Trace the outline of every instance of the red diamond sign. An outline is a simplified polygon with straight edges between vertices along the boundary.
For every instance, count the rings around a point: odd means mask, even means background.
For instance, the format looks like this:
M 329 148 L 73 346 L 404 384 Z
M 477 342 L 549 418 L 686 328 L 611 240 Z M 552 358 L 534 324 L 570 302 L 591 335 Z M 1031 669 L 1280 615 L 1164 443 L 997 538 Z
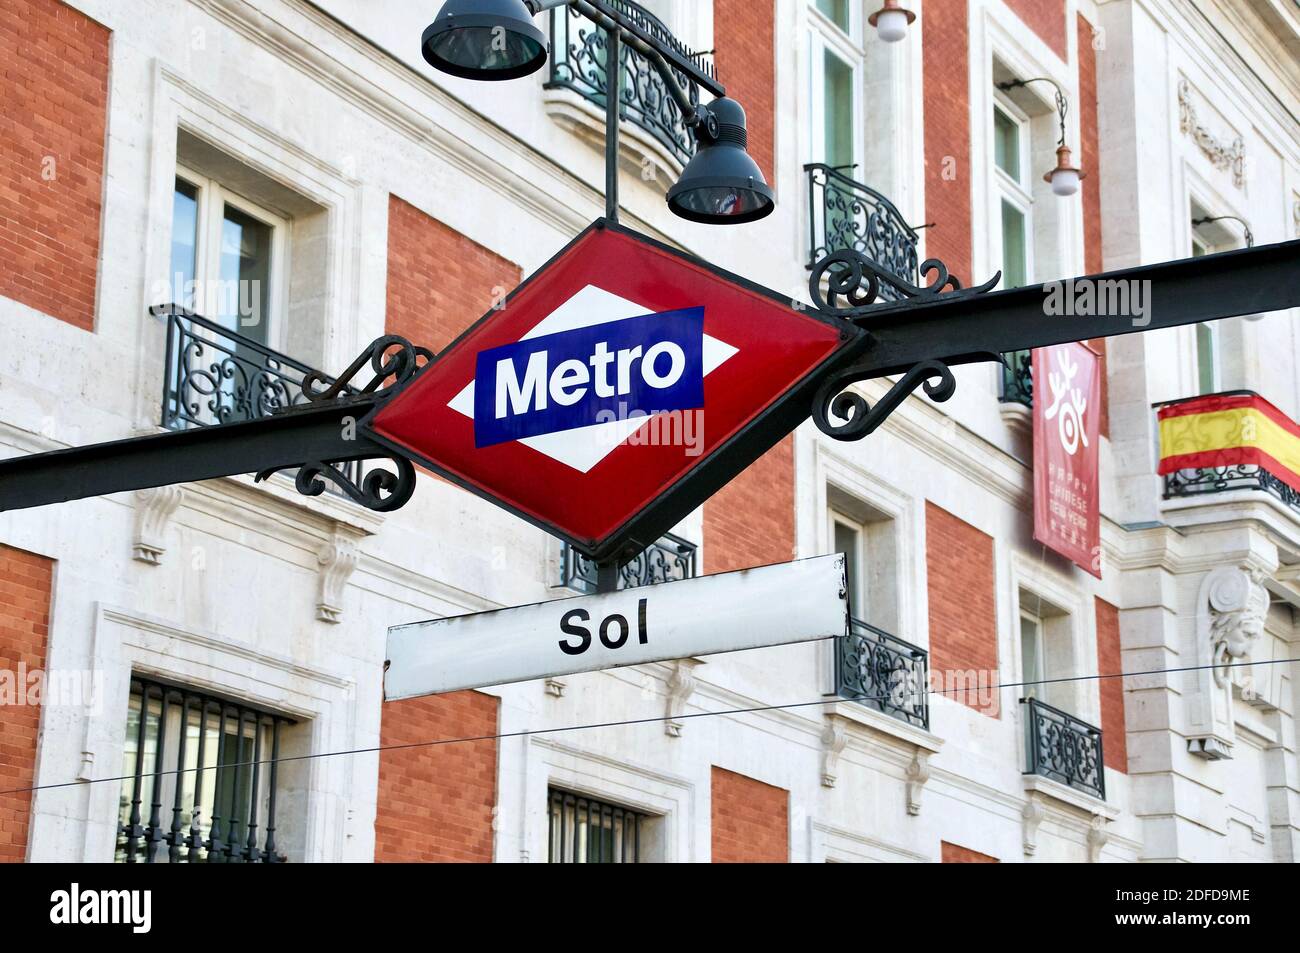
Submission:
M 468 330 L 363 423 L 375 439 L 571 543 L 586 555 L 603 560 L 652 542 L 807 417 L 820 370 L 855 353 L 866 336 L 850 324 L 793 307 L 790 300 L 631 231 L 599 220 Z

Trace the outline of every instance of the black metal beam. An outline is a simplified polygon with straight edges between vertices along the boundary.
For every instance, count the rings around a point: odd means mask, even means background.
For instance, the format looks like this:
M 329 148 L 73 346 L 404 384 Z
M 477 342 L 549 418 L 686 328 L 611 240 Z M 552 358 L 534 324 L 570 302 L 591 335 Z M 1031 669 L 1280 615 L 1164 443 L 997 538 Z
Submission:
M 376 406 L 373 397 L 308 406 L 257 420 L 146 436 L 7 459 L 0 462 L 0 512 L 112 493 L 299 466 L 311 462 L 335 462 L 389 455 L 387 451 L 356 430 L 355 423 Z
M 1151 282 L 1144 294 L 1147 312 L 1137 319 L 1133 314 L 1089 315 L 1049 314 L 1046 307 L 1052 294 L 1049 284 L 981 294 L 954 292 L 865 308 L 854 322 L 870 331 L 876 340 L 860 361 L 877 376 L 901 372 L 921 361 L 936 359 L 951 364 L 987 359 L 989 355 L 1074 341 L 1121 335 L 1300 306 L 1300 239 L 1211 255 L 1125 269 L 1064 281 L 1063 294 L 1088 282 L 1097 290 L 1105 282 Z

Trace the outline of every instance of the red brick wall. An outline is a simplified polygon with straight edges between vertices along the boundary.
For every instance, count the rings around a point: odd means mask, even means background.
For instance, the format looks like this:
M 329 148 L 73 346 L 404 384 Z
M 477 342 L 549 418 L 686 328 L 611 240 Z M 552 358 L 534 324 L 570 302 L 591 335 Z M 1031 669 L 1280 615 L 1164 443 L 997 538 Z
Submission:
M 972 235 L 970 167 L 971 153 L 969 101 L 967 0 L 926 0 L 922 16 L 922 46 L 925 111 L 925 221 L 936 223 L 926 231 L 926 255 L 944 260 L 951 273 L 968 285 L 971 279 Z
M 719 79 L 726 88 L 729 97 L 738 101 L 746 111 L 750 155 L 755 159 L 770 185 L 774 183 L 775 61 L 775 10 L 773 0 L 714 0 L 714 22 L 726 27 L 717 29 L 715 61 Z
M 789 859 L 789 791 L 713 765 L 711 787 L 712 861 L 716 863 L 786 863 Z
M 995 593 L 994 548 L 992 538 L 927 500 L 926 505 L 926 546 L 930 657 L 932 676 L 946 687 L 954 685 L 949 673 L 973 670 L 980 674 L 980 682 L 969 682 L 969 688 L 981 687 L 982 692 L 962 691 L 950 693 L 947 697 L 1000 718 L 1000 705 L 990 711 L 981 707 L 978 696 L 986 689 L 996 694 L 994 674 L 998 664 Z
M 941 863 L 999 863 L 998 858 L 944 841 L 941 844 Z
M 26 683 L 18 683 L 19 665 L 24 664 L 27 674 L 44 669 L 53 578 L 53 560 L 0 544 L 0 670 L 13 674 L 15 692 L 25 691 Z M 33 785 L 40 716 L 40 705 L 4 704 L 0 706 L 0 789 L 13 789 Z M 25 858 L 28 835 L 31 793 L 0 795 L 0 862 L 21 862 Z
M 489 310 L 499 297 L 519 284 L 522 273 L 519 267 L 392 194 L 389 201 L 386 333 L 404 336 L 416 344 L 440 351 Z
M 99 247 L 109 68 L 109 30 L 56 0 L 5 0 L 0 26 L 0 294 L 83 329 L 93 330 Z
M 1005 0 L 1007 6 L 1064 60 L 1067 55 L 1067 42 L 1065 5 L 1064 0 Z
M 703 514 L 704 554 L 707 572 L 714 573 L 788 561 L 794 557 L 795 530 L 793 436 L 788 436 L 734 479 L 705 503 Z
M 375 855 L 377 861 L 422 862 L 491 862 L 493 858 L 493 813 L 496 801 L 497 741 L 489 740 L 384 751 L 380 754 Z M 463 692 L 383 703 L 381 727 L 381 746 L 418 743 L 438 739 L 488 736 L 498 732 L 498 698 L 475 692 Z
M 1105 766 L 1120 772 L 1127 772 L 1126 729 L 1123 678 L 1100 678 L 1099 683 L 1104 760 Z M 1096 597 L 1095 602 L 1098 658 L 1098 675 L 1107 675 L 1123 672 L 1121 651 L 1118 608 Z
M 1080 130 L 1080 144 L 1073 157 L 1075 162 L 1087 174 L 1080 187 L 1084 225 L 1085 274 L 1096 274 L 1103 270 L 1101 204 L 1100 187 L 1101 183 L 1098 123 L 1097 74 L 1097 52 L 1092 46 L 1094 32 L 1088 21 L 1081 15 L 1077 16 L 1078 39 L 1078 87 Z M 1108 376 L 1106 372 L 1106 339 L 1100 338 L 1089 342 L 1102 357 L 1100 432 L 1108 436 Z

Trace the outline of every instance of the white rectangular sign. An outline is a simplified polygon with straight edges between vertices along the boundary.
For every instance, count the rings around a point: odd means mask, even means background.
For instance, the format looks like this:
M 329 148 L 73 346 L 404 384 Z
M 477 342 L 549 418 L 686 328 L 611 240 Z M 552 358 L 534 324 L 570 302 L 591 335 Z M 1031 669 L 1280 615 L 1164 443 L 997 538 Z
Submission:
M 849 628 L 844 556 L 836 554 L 788 563 L 638 588 L 397 626 L 388 630 L 385 698 L 391 700 L 651 662 L 843 636 Z

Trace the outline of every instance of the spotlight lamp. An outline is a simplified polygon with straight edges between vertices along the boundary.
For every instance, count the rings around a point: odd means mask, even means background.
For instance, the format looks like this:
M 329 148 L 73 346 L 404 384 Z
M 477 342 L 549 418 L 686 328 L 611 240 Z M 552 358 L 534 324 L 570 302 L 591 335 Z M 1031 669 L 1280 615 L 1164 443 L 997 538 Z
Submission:
M 710 68 L 701 66 L 702 54 L 691 52 L 673 38 L 653 35 L 616 3 L 605 0 L 445 0 L 433 23 L 423 32 L 421 48 L 425 60 L 436 69 L 458 77 L 493 81 L 513 79 L 535 72 L 548 58 L 547 40 L 532 18 L 545 11 L 569 6 L 607 32 L 611 51 L 624 42 L 655 67 L 696 141 L 698 148 L 667 195 L 669 210 L 684 219 L 708 224 L 737 224 L 755 221 L 773 212 L 775 195 L 747 150 L 746 115 L 740 104 L 727 97 Z M 607 217 L 617 221 L 617 110 L 607 106 Z M 684 74 L 719 98 L 704 106 L 683 87 L 676 74 Z M 616 104 L 619 79 L 618 56 L 610 54 L 605 65 L 607 87 L 615 92 L 607 101 Z M 899 14 L 907 23 L 914 15 L 898 8 L 896 0 L 886 0 L 886 12 Z
M 747 151 L 747 127 L 744 109 L 734 100 L 723 97 L 705 106 L 698 106 L 690 120 L 698 145 L 697 151 L 667 194 L 668 208 L 678 216 L 693 221 L 711 224 L 740 224 L 755 221 L 769 215 L 774 209 L 774 195 L 757 164 Z
M 868 17 L 868 23 L 875 28 L 881 40 L 891 43 L 900 41 L 906 37 L 908 28 L 916 19 L 916 14 L 900 5 L 899 0 L 884 0 L 883 7 Z
M 422 34 L 421 50 L 426 62 L 440 71 L 463 78 L 494 81 L 513 79 L 530 74 L 540 68 L 547 59 L 547 44 L 545 36 L 532 20 L 535 10 L 523 0 L 446 0 L 434 21 Z
M 1072 164 L 1071 149 L 1066 143 L 1066 117 L 1068 110 L 1068 102 L 1059 84 L 1054 80 L 1044 77 L 1038 77 L 1025 80 L 1016 80 L 998 83 L 998 88 L 1004 90 L 1021 87 L 1034 82 L 1048 82 L 1055 88 L 1055 101 L 1059 119 L 1059 137 L 1056 152 L 1057 159 L 1055 167 L 1043 175 L 1044 180 L 1050 184 L 1054 194 L 1061 197 L 1068 197 L 1077 193 L 1082 180 L 1087 174 Z

